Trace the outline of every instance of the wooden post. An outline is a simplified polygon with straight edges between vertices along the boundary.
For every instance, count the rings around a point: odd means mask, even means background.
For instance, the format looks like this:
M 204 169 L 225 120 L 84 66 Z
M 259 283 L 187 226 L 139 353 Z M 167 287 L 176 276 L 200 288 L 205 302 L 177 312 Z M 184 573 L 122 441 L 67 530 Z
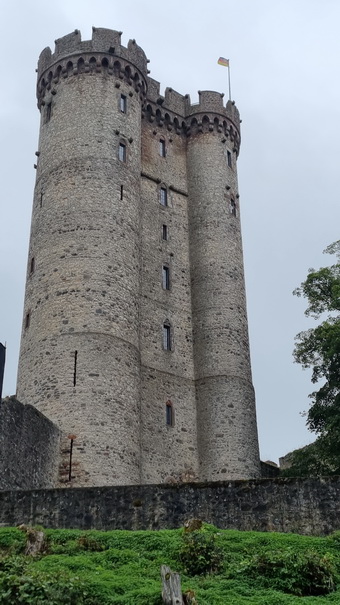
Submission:
M 181 588 L 180 576 L 177 572 L 172 572 L 170 568 L 165 565 L 161 565 L 162 591 L 162 598 L 164 605 L 183 605 L 182 591 Z

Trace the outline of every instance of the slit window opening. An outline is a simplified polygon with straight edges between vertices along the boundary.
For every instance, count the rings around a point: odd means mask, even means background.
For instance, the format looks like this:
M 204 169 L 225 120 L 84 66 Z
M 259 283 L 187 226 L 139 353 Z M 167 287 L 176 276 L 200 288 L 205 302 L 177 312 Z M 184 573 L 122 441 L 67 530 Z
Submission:
M 168 230 L 167 225 L 163 224 L 162 229 L 162 238 L 165 242 L 166 241 L 168 240 Z
M 120 111 L 125 114 L 127 110 L 127 98 L 126 96 L 122 94 L 120 97 Z
M 161 157 L 166 157 L 166 150 L 165 141 L 164 139 L 160 139 L 159 142 L 159 153 Z
M 25 329 L 28 329 L 30 324 L 30 314 L 29 311 L 26 315 L 25 320 Z
M 78 353 L 77 349 L 74 353 L 74 365 L 73 380 L 73 384 L 74 388 L 76 386 L 77 376 L 77 357 Z
M 231 152 L 229 151 L 227 151 L 227 163 L 229 167 L 232 167 L 232 159 Z
M 163 265 L 162 270 L 162 283 L 163 289 L 168 290 L 170 289 L 170 274 L 169 267 Z
M 231 199 L 230 204 L 230 213 L 234 216 L 236 217 L 237 216 L 237 212 L 236 203 L 233 199 Z
M 172 402 L 167 402 L 166 405 L 166 425 L 169 426 L 173 426 L 174 424 L 174 420 L 173 407 L 171 403 Z
M 171 350 L 171 329 L 170 324 L 164 323 L 163 326 L 163 349 L 169 351 Z
M 126 145 L 123 143 L 119 143 L 119 153 L 118 151 L 119 160 L 123 162 L 126 162 Z
M 52 104 L 50 103 L 49 102 L 46 106 L 46 122 L 49 122 L 51 118 L 51 110 Z
M 162 187 L 160 190 L 160 202 L 162 206 L 167 206 L 168 204 L 167 193 L 167 189 Z
M 123 200 L 124 193 L 123 186 L 122 184 L 120 187 L 120 200 Z
M 35 258 L 33 257 L 31 258 L 30 267 L 30 274 L 32 274 L 34 272 L 35 268 Z

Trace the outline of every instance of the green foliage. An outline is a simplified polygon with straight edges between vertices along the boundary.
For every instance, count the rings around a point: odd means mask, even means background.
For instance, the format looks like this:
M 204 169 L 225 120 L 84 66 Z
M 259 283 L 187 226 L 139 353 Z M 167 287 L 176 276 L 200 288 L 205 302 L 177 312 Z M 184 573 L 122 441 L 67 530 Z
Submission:
M 43 575 L 34 573 L 32 574 L 17 575 L 2 571 L 0 573 L 0 605 L 16 605 L 20 604 L 31 605 L 39 605 L 43 604 L 54 605 L 80 605 L 91 602 L 87 598 L 87 593 L 84 584 L 77 578 L 67 577 L 63 574 L 56 576 Z
M 218 530 L 212 526 L 204 525 L 202 530 L 186 534 L 183 530 L 161 531 L 132 531 L 84 532 L 72 530 L 46 530 L 49 546 L 48 552 L 37 558 L 2 553 L 0 557 L 0 605 L 161 605 L 160 565 L 165 564 L 180 572 L 183 591 L 194 591 L 199 605 L 296 605 L 331 605 L 340 602 L 340 589 L 322 597 L 327 588 L 334 588 L 334 571 L 340 574 L 340 531 L 326 538 L 283 534 Z M 16 531 L 0 527 L 0 543 L 7 544 L 6 553 L 12 553 L 12 545 L 18 538 Z M 190 544 L 194 565 L 184 572 L 179 561 L 180 554 L 186 544 Z M 207 569 L 201 569 L 201 555 Z M 216 547 L 219 552 L 215 567 Z
M 315 328 L 297 334 L 294 356 L 296 362 L 301 364 L 303 368 L 312 368 L 312 380 L 314 384 L 324 381 L 319 389 L 309 395 L 313 402 L 307 414 L 307 424 L 310 430 L 317 434 L 318 438 L 313 446 L 294 453 L 292 469 L 289 474 L 301 475 L 339 474 L 340 470 L 340 320 L 340 246 L 340 240 L 326 249 L 325 253 L 336 254 L 338 262 L 329 267 L 322 268 L 318 270 L 310 269 L 306 279 L 293 293 L 307 298 L 308 306 L 305 314 L 318 319 L 322 313 L 328 313 L 327 318 Z
M 264 585 L 273 588 L 300 596 L 321 595 L 327 594 L 335 590 L 335 569 L 331 555 L 328 553 L 321 555 L 314 551 L 308 551 L 304 553 L 292 550 L 282 551 L 272 551 L 268 550 L 255 555 L 240 568 L 240 571 L 255 579 L 260 578 L 264 580 Z
M 224 553 L 217 543 L 218 534 L 213 533 L 206 533 L 203 531 L 191 531 L 193 532 L 183 533 L 183 544 L 179 554 L 179 558 L 187 574 L 191 576 L 198 575 L 217 573 L 222 570 L 224 562 Z

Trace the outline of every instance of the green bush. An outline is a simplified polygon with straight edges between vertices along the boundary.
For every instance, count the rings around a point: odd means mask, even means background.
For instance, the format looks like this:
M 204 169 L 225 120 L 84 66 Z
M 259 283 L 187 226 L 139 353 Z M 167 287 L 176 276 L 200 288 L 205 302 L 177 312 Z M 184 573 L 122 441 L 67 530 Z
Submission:
M 224 563 L 224 557 L 222 549 L 217 544 L 217 537 L 215 533 L 206 533 L 203 531 L 191 531 L 193 532 L 183 534 L 183 543 L 179 554 L 179 558 L 187 574 L 191 576 L 196 575 L 200 575 L 216 573 L 222 570 Z
M 87 593 L 84 585 L 78 578 L 66 577 L 63 575 L 53 576 L 38 574 L 31 574 L 17 575 L 2 571 L 0 574 L 0 605 L 7 605 L 80 605 L 92 602 L 87 599 Z
M 335 590 L 335 570 L 331 555 L 327 553 L 322 555 L 315 551 L 298 552 L 293 550 L 281 551 L 272 551 L 268 550 L 260 553 L 244 563 L 240 570 L 247 575 L 255 579 L 259 577 L 263 579 L 265 586 L 300 596 L 317 596 L 327 594 Z

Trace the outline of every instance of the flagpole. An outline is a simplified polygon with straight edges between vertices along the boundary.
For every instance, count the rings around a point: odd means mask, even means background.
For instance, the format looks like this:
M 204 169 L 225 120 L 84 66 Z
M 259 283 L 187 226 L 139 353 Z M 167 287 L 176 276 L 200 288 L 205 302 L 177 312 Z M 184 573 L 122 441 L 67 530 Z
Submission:
M 231 87 L 230 68 L 230 63 L 229 59 L 223 58 L 225 57 L 220 57 L 217 62 L 220 65 L 227 67 L 228 71 L 228 83 L 229 99 L 231 102 Z
M 229 94 L 229 98 L 230 102 L 232 100 L 231 97 L 231 87 L 230 70 L 230 63 L 228 60 L 228 84 Z

